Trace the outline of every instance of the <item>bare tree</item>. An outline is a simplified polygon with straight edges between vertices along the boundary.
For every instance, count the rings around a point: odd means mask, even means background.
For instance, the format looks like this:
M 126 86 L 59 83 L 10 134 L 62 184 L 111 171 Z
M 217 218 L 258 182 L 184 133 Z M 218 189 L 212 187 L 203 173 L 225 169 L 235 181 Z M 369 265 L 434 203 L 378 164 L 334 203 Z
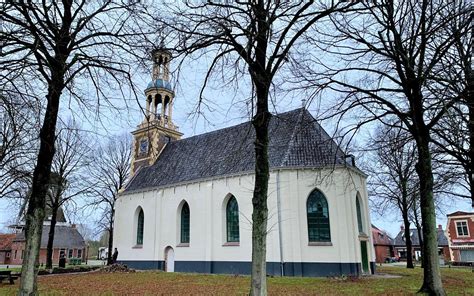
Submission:
M 20 98 L 7 93 L 4 95 L 0 95 L 0 197 L 6 197 L 23 199 L 26 192 L 22 189 L 30 187 L 24 184 L 28 184 L 31 177 L 30 171 L 33 166 L 36 151 L 37 135 L 31 131 L 35 130 L 36 119 L 35 112 L 39 108 L 34 103 L 27 104 Z
M 108 264 L 112 263 L 113 236 L 115 212 L 115 204 L 117 200 L 120 189 L 123 189 L 130 175 L 132 143 L 131 137 L 127 134 L 122 134 L 111 138 L 108 142 L 101 146 L 94 152 L 93 163 L 90 170 L 93 177 L 96 181 L 94 196 L 90 204 L 96 209 L 101 212 L 99 223 L 100 228 L 104 230 L 108 235 Z
M 417 160 L 416 155 L 416 148 L 414 144 L 402 129 L 396 126 L 391 127 L 387 126 L 383 126 L 378 131 L 375 138 L 374 143 L 375 156 L 371 165 L 367 170 L 371 176 L 370 177 L 369 185 L 371 196 L 378 208 L 383 214 L 388 209 L 396 208 L 401 213 L 403 221 L 404 227 L 405 242 L 407 251 L 407 268 L 414 268 L 412 243 L 410 233 L 410 214 L 415 204 L 416 179 L 414 166 Z
M 48 237 L 46 268 L 52 269 L 53 246 L 55 231 L 55 227 L 57 222 L 58 212 L 65 204 L 74 202 L 72 201 L 80 196 L 84 197 L 93 191 L 94 185 L 94 181 L 88 177 L 89 173 L 87 167 L 90 163 L 90 148 L 85 135 L 77 124 L 70 120 L 67 124 L 60 126 L 56 139 L 56 152 L 53 160 L 49 191 L 47 195 L 46 206 L 51 211 L 50 226 Z
M 432 86 L 431 91 L 442 97 L 460 98 L 434 128 L 432 139 L 436 145 L 438 154 L 443 152 L 446 156 L 440 160 L 459 173 L 458 184 L 464 189 L 457 194 L 462 197 L 470 198 L 474 207 L 474 107 L 474 74 L 472 70 L 473 38 L 474 34 L 472 23 L 473 13 L 461 15 L 459 19 L 449 23 L 445 28 L 447 34 L 451 34 L 455 39 L 452 49 L 445 55 L 438 67 L 439 83 Z M 453 4 L 461 7 L 466 4 L 462 1 Z M 463 30 L 471 30 L 466 34 L 462 34 Z M 466 23 L 471 25 L 463 28 Z
M 353 4 L 340 1 L 332 1 L 327 4 L 323 1 L 268 1 L 261 0 L 257 1 L 220 2 L 214 1 L 205 2 L 187 1 L 183 4 L 169 5 L 165 6 L 163 15 L 154 19 L 158 32 L 170 35 L 170 40 L 177 40 L 175 45 L 178 52 L 189 58 L 194 54 L 206 54 L 214 56 L 206 76 L 199 101 L 199 106 L 204 103 L 202 94 L 213 73 L 219 72 L 223 80 L 236 81 L 244 75 L 249 75 L 252 85 L 252 123 L 256 134 L 255 141 L 255 181 L 252 202 L 253 206 L 252 221 L 252 254 L 251 295 L 266 295 L 266 239 L 268 214 L 267 199 L 269 172 L 268 147 L 268 127 L 271 115 L 269 108 L 272 85 L 278 74 L 285 65 L 292 49 L 300 44 L 300 38 L 320 20 L 333 13 L 342 12 L 350 8 Z
M 55 134 L 61 96 L 65 93 L 87 106 L 102 106 L 93 100 L 109 100 L 108 91 L 115 88 L 124 95 L 122 87 L 126 85 L 132 86 L 127 58 L 134 54 L 133 47 L 139 44 L 140 36 L 143 30 L 135 26 L 140 18 L 135 16 L 143 10 L 138 9 L 139 1 L 85 1 L 62 0 L 49 2 L 45 1 L 5 1 L 0 4 L 0 13 L 2 49 L 0 64 L 0 70 L 10 74 L 0 76 L 8 81 L 8 77 L 18 76 L 23 74 L 35 80 L 37 92 L 44 91 L 46 103 L 39 136 L 40 144 L 32 180 L 32 188 L 26 218 L 26 244 L 19 295 L 32 295 L 37 293 L 36 279 L 37 275 L 37 265 L 48 182 L 55 150 L 54 146 Z M 92 88 L 96 95 L 81 93 Z M 87 87 L 80 89 L 84 81 L 88 82 Z
M 373 2 L 359 2 L 368 9 L 351 14 L 332 15 L 326 27 L 305 40 L 309 43 L 314 44 L 337 59 L 337 64 L 321 63 L 320 57 L 311 53 L 307 54 L 307 65 L 300 73 L 299 80 L 315 87 L 318 92 L 322 89 L 340 92 L 345 96 L 332 111 L 341 117 L 357 107 L 357 119 L 356 128 L 366 123 L 374 121 L 386 122 L 388 118 L 397 118 L 409 132 L 416 144 L 417 152 L 416 169 L 420 186 L 420 201 L 424 247 L 424 277 L 420 292 L 436 295 L 445 295 L 441 280 L 438 261 L 436 219 L 433 191 L 434 184 L 432 158 L 430 147 L 433 128 L 447 112 L 459 101 L 459 97 L 442 97 L 431 91 L 433 85 L 438 84 L 442 77 L 437 66 L 455 44 L 457 40 L 454 36 L 467 34 L 471 25 L 465 15 L 470 14 L 469 3 L 462 1 L 453 2 L 440 0 L 434 1 L 402 1 L 385 0 Z M 447 34 L 445 28 L 452 22 L 462 22 L 455 34 Z

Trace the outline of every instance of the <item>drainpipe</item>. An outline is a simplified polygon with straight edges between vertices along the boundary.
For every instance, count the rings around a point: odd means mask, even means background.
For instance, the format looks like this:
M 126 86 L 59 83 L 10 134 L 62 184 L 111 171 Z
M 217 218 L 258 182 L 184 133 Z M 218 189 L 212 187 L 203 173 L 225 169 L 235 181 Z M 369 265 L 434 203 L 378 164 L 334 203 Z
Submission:
M 277 195 L 277 203 L 278 221 L 279 239 L 279 243 L 280 263 L 280 268 L 281 276 L 284 276 L 284 270 L 283 249 L 282 233 L 281 220 L 282 222 L 281 215 L 281 211 L 280 190 L 280 172 L 281 171 L 277 170 L 276 175 Z

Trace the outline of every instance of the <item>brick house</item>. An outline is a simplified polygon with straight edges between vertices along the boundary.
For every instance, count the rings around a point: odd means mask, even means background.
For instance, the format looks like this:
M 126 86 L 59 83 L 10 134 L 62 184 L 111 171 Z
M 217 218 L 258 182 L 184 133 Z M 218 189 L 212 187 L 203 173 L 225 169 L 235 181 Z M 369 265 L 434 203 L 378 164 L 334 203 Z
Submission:
M 63 222 L 57 222 L 55 229 L 55 235 L 53 245 L 53 264 L 58 264 L 61 253 L 68 258 L 79 258 L 85 262 L 87 249 L 85 240 L 79 232 L 74 224 L 70 224 Z M 25 246 L 26 242 L 23 229 L 18 233 L 17 233 L 12 243 L 11 252 L 11 264 L 16 265 L 21 265 L 22 263 Z M 43 226 L 39 259 L 39 264 L 46 264 L 47 250 L 48 237 L 50 225 L 46 220 Z
M 448 220 L 447 223 L 447 234 L 448 238 L 450 255 L 451 261 L 456 262 L 468 263 L 473 264 L 474 260 L 474 212 L 466 212 L 458 211 L 447 215 Z
M 10 264 L 11 253 L 13 241 L 16 236 L 15 234 L 0 234 L 0 264 Z
M 446 261 L 450 261 L 449 247 L 448 240 L 443 229 L 441 225 L 438 225 L 437 232 L 438 252 L 440 260 Z M 404 226 L 401 226 L 401 230 L 395 238 L 394 241 L 394 247 L 396 255 L 401 261 L 406 260 L 407 253 L 406 246 L 404 230 Z M 412 228 L 414 229 L 410 229 L 410 233 L 412 244 L 412 253 L 415 260 L 420 261 L 422 253 L 417 228 Z
M 384 263 L 387 257 L 394 257 L 393 239 L 384 231 L 379 229 L 374 225 L 372 223 L 372 234 L 375 252 L 376 258 L 376 263 Z

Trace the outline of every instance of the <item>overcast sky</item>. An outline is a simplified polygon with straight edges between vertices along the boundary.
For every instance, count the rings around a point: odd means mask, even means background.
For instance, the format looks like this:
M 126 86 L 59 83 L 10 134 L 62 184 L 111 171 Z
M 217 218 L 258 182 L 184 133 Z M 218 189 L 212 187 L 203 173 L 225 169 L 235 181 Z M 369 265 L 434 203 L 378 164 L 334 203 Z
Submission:
M 238 89 L 227 85 L 223 86 L 218 82 L 213 82 L 204 94 L 207 103 L 210 108 L 204 108 L 205 117 L 193 115 L 208 61 L 204 55 L 201 60 L 187 63 L 180 74 L 179 83 L 176 88 L 176 95 L 173 113 L 173 119 L 183 133 L 184 137 L 188 137 L 243 122 L 248 120 L 247 106 L 244 99 L 249 96 L 247 92 L 250 88 L 246 81 L 240 81 Z M 65 97 L 61 103 L 61 112 L 63 121 L 71 116 L 82 122 L 83 128 L 95 133 L 105 140 L 107 135 L 126 132 L 130 133 L 142 121 L 143 117 L 137 102 L 131 94 L 130 99 L 125 102 L 121 99 L 114 100 L 121 111 L 109 110 L 101 114 L 100 119 L 91 112 L 88 116 L 79 111 L 75 103 L 69 101 Z M 371 216 L 373 224 L 394 236 L 398 233 L 401 223 L 401 216 L 394 212 L 386 213 L 382 216 L 372 211 Z M 16 214 L 16 207 L 12 206 L 8 200 L 0 199 L 0 232 L 9 230 L 5 227 L 11 223 Z M 446 221 L 446 214 L 458 210 L 471 211 L 470 203 L 466 200 L 455 200 L 445 209 L 445 213 L 438 213 L 438 221 L 445 229 Z M 301 107 L 301 97 L 296 98 L 289 96 L 281 100 L 276 107 L 276 112 L 282 112 Z M 146 73 L 141 69 L 135 69 L 135 79 L 139 89 L 144 90 L 151 78 L 151 73 Z M 83 223 L 91 225 L 94 217 L 92 212 L 91 216 L 86 216 L 73 223 Z M 322 122 L 323 127 L 331 134 L 334 130 L 334 126 L 330 121 Z M 307 107 L 317 119 L 317 101 Z M 359 135 L 358 144 L 364 142 L 364 133 L 370 132 L 369 127 Z M 143 91 L 139 96 L 139 102 L 145 107 L 145 97 Z

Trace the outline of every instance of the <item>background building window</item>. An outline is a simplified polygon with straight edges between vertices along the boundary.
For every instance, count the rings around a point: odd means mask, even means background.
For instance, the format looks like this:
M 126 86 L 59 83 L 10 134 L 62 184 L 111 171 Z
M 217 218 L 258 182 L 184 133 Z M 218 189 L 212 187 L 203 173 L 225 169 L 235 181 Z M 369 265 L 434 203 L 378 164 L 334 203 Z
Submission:
M 238 242 L 240 241 L 239 230 L 239 215 L 238 204 L 236 199 L 233 195 L 228 201 L 227 203 L 226 210 L 226 222 L 227 238 L 227 242 Z
M 78 258 L 82 258 L 82 249 L 78 249 L 77 252 L 77 256 Z
M 468 230 L 467 221 L 457 221 L 456 224 L 457 232 L 458 236 L 469 236 Z
M 181 211 L 181 238 L 180 242 L 183 243 L 189 243 L 190 239 L 190 212 L 189 207 L 187 203 L 184 203 L 184 204 Z
M 307 216 L 308 232 L 309 242 L 330 242 L 330 230 L 329 217 L 328 204 L 326 199 L 322 193 L 318 190 L 314 190 L 308 198 L 307 203 Z
M 142 209 L 140 209 L 140 211 L 138 215 L 137 232 L 136 244 L 138 245 L 142 245 L 143 243 L 144 224 L 144 214 Z
M 69 249 L 68 252 L 68 258 L 72 258 L 73 256 L 73 249 Z

